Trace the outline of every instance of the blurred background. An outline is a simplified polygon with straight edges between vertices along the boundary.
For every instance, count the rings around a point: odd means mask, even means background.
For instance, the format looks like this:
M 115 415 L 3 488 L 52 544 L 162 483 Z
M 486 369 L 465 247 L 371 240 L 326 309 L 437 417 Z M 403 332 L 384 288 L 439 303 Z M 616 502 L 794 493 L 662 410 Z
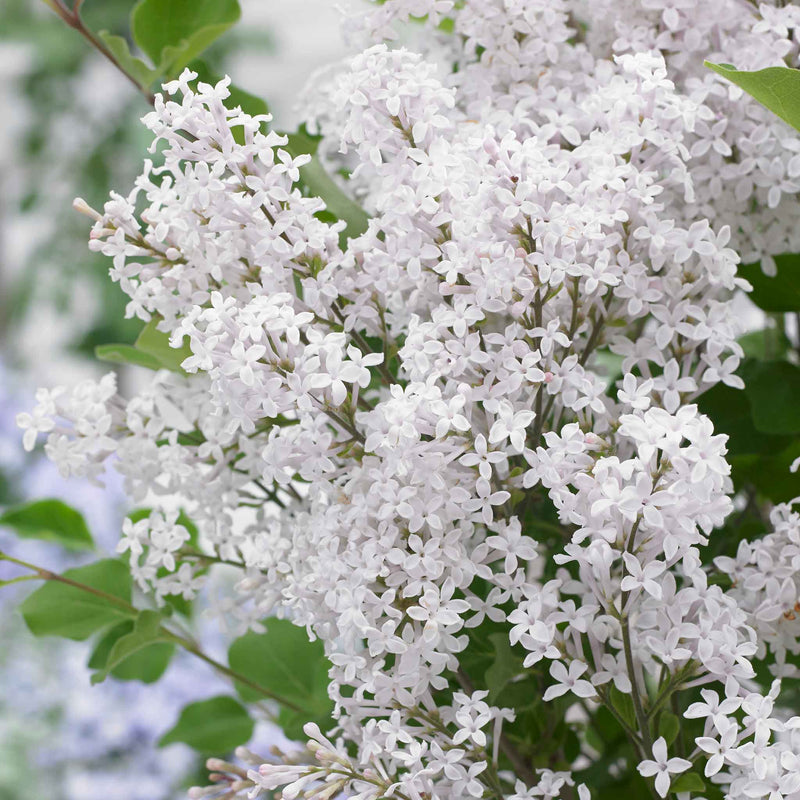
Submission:
M 145 99 L 74 31 L 69 29 L 41 0 L 0 1 L 0 281 L 0 507 L 39 497 L 62 497 L 82 511 L 101 550 L 113 553 L 125 511 L 119 486 L 110 485 L 104 490 L 61 477 L 41 453 L 24 454 L 14 420 L 16 413 L 32 407 L 35 388 L 99 376 L 110 368 L 92 358 L 96 344 L 133 341 L 141 323 L 124 320 L 124 297 L 107 278 L 107 259 L 87 251 L 89 221 L 71 209 L 74 196 L 83 196 L 93 207 L 101 207 L 111 188 L 126 192 L 140 169 L 149 137 L 137 119 L 149 110 Z M 0 800 L 164 800 L 185 796 L 187 786 L 206 781 L 201 758 L 179 742 L 160 749 L 154 746 L 187 702 L 227 691 L 226 685 L 199 661 L 176 657 L 164 678 L 154 685 L 113 680 L 89 686 L 89 644 L 31 637 L 14 607 L 28 583 L 0 591 Z M 313 70 L 344 55 L 337 9 L 329 0 L 242 0 L 242 19 L 202 57 L 213 74 L 231 74 L 238 86 L 266 99 L 280 129 L 294 129 L 299 118 L 294 103 Z M 53 545 L 28 540 L 21 544 L 0 528 L 0 549 L 57 571 L 82 562 Z M 89 28 L 124 34 L 134 0 L 86 0 L 82 12 Z M 226 638 L 218 622 L 199 614 L 197 622 L 212 653 L 225 652 Z M 281 737 L 267 721 L 257 727 L 252 747 L 262 751 Z

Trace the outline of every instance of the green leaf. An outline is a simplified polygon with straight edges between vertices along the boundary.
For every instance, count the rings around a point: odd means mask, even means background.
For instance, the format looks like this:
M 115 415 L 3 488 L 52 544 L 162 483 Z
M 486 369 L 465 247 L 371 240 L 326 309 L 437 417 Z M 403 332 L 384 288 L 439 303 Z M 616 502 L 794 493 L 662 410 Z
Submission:
M 700 793 L 706 791 L 706 784 L 698 774 L 693 772 L 688 772 L 678 776 L 671 782 L 670 789 L 670 793 L 676 794 L 684 792 Z
M 800 368 L 786 361 L 760 362 L 748 362 L 743 372 L 746 393 L 751 407 L 753 423 L 758 431 L 767 434 L 796 434 L 800 432 Z
M 755 428 L 752 416 L 751 403 L 745 390 L 735 389 L 719 382 L 698 399 L 699 410 L 710 417 L 714 425 L 714 432 L 728 434 L 728 453 L 730 458 L 775 452 L 787 446 L 790 441 L 790 437 L 766 435 Z M 748 361 L 743 368 L 748 369 Z
M 160 738 L 158 743 L 159 747 L 176 742 L 182 742 L 189 745 L 200 753 L 222 755 L 247 742 L 252 735 L 254 724 L 247 711 L 239 702 L 228 696 L 218 696 L 207 700 L 196 702 L 184 707 L 175 726 Z
M 743 349 L 745 358 L 766 361 L 785 358 L 792 346 L 790 341 L 783 330 L 778 330 L 775 326 L 769 325 L 766 327 L 749 333 L 742 336 L 737 340 Z
M 267 622 L 268 629 L 264 634 L 249 633 L 233 642 L 228 652 L 229 666 L 235 671 L 298 707 L 299 711 L 283 707 L 277 720 L 289 738 L 302 738 L 302 725 L 309 721 L 317 722 L 323 730 L 330 728 L 333 703 L 327 695 L 329 662 L 324 655 L 324 648 L 320 641 L 309 641 L 306 631 L 285 620 L 271 619 Z M 236 689 L 244 701 L 263 700 L 263 695 L 247 686 L 237 682 Z
M 299 131 L 288 135 L 287 151 L 294 157 L 304 154 L 312 154 L 312 160 L 300 170 L 300 179 L 310 195 L 319 197 L 325 202 L 327 211 L 337 219 L 345 221 L 346 225 L 341 237 L 343 248 L 348 238 L 355 238 L 367 230 L 369 218 L 365 211 L 345 194 L 327 173 L 316 156 L 316 142 L 305 133 Z
M 238 0 L 140 0 L 134 8 L 131 17 L 131 28 L 135 42 L 152 60 L 162 75 L 173 77 L 240 19 L 241 13 Z
M 22 538 L 32 538 L 55 542 L 70 550 L 94 550 L 94 542 L 84 519 L 78 511 L 57 499 L 44 499 L 9 509 L 0 516 L 0 525 L 10 527 Z
M 603 377 L 606 387 L 611 387 L 617 379 L 622 377 L 622 365 L 624 357 L 611 352 L 608 348 L 603 348 L 596 351 L 593 355 L 593 364 L 598 370 Z
M 800 310 L 800 254 L 781 254 L 774 257 L 776 268 L 776 276 L 769 276 L 764 273 L 759 262 L 738 266 L 738 276 L 744 278 L 752 285 L 753 289 L 749 294 L 750 298 L 760 309 L 771 312 L 791 312 Z
M 162 368 L 162 363 L 154 356 L 140 350 L 133 346 L 125 344 L 106 344 L 95 347 L 95 355 L 99 360 L 113 363 L 126 364 L 140 366 L 153 370 L 157 370 Z
M 170 344 L 170 335 L 159 330 L 157 326 L 160 320 L 154 317 L 141 331 L 134 345 L 137 350 L 158 361 L 161 367 L 177 372 L 182 372 L 181 363 L 192 354 L 191 350 L 185 342 L 180 348 L 173 348 Z
M 706 61 L 704 65 L 743 89 L 755 99 L 796 129 L 800 131 L 800 70 L 783 67 L 770 67 L 755 71 L 741 71 L 729 64 L 716 64 Z
M 176 649 L 160 626 L 164 618 L 162 614 L 151 610 L 142 610 L 134 622 L 125 622 L 108 632 L 98 644 L 90 658 L 88 666 L 98 670 L 91 677 L 92 685 L 101 682 L 110 674 L 121 680 L 139 680 L 145 683 L 153 683 L 164 673 Z
M 230 95 L 225 101 L 225 106 L 230 109 L 240 107 L 243 112 L 252 116 L 257 116 L 269 113 L 269 107 L 266 101 L 260 97 L 231 84 L 228 88 Z M 215 84 L 219 81 L 221 76 L 214 74 L 203 60 L 196 59 L 189 66 L 198 76 L 197 81 L 211 84 Z
M 658 735 L 666 740 L 667 745 L 671 745 L 677 737 L 680 729 L 680 720 L 676 715 L 669 711 L 663 711 L 660 716 L 658 730 Z
M 493 703 L 506 686 L 514 678 L 522 672 L 522 660 L 514 652 L 510 644 L 509 638 L 506 633 L 491 633 L 489 638 L 494 648 L 494 660 L 485 673 L 485 680 L 489 693 L 489 700 Z
M 772 455 L 766 455 L 747 461 L 739 457 L 730 460 L 734 470 L 734 475 L 738 475 L 754 485 L 761 494 L 773 503 L 787 502 L 800 495 L 800 472 L 791 473 L 790 467 L 800 455 L 800 439 L 796 439 L 789 446 Z
M 718 383 L 698 398 L 698 406 L 703 413 L 708 415 L 714 424 L 714 433 L 724 433 L 728 435 L 728 454 L 730 458 L 768 453 L 787 446 L 791 440 L 785 436 L 767 436 L 757 430 L 753 422 L 749 399 L 745 391 Z
M 621 692 L 613 683 L 609 691 L 609 698 L 613 707 L 622 718 L 627 722 L 630 727 L 635 729 L 637 725 L 634 705 L 631 695 Z
M 103 30 L 98 32 L 98 36 L 103 42 L 125 72 L 133 78 L 143 89 L 147 89 L 161 74 L 159 70 L 152 68 L 142 60 L 131 54 L 128 41 L 123 37 L 115 35 Z
M 28 627 L 35 636 L 60 636 L 75 640 L 84 640 L 97 631 L 135 615 L 135 613 L 110 599 L 55 580 L 49 580 L 29 596 L 21 604 L 21 612 Z M 62 573 L 64 577 L 89 587 L 126 603 L 130 603 L 132 582 L 128 567 L 123 562 L 113 559 L 106 559 Z

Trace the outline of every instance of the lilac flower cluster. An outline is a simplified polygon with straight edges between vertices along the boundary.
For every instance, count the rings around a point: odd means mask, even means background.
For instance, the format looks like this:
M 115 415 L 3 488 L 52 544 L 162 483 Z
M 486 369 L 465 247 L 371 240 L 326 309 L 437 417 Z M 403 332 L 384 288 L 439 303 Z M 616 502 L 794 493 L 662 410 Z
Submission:
M 544 701 L 569 696 L 577 714 L 628 694 L 636 720 L 628 730 L 640 754 L 639 771 L 665 797 L 676 777 L 696 764 L 732 798 L 800 797 L 800 719 L 781 712 L 777 691 L 759 692 L 753 664 L 769 651 L 781 676 L 787 650 L 795 653 L 799 516 L 788 507 L 774 510 L 775 533 L 716 566 L 736 580 L 728 592 L 713 580 L 702 549 L 733 507 L 725 441 L 693 401 L 719 381 L 739 388 L 739 323 L 731 307 L 737 263 L 800 248 L 797 213 L 800 137 L 700 66 L 708 47 L 748 68 L 797 57 L 798 7 L 740 2 L 629 2 L 389 0 L 363 16 L 357 32 L 385 36 L 409 16 L 428 17 L 419 52 L 369 46 L 310 93 L 309 128 L 321 134 L 319 153 L 371 216 L 366 232 L 340 245 L 345 222 L 326 222 L 323 200 L 303 194 L 297 182 L 309 156 L 291 157 L 285 137 L 261 127 L 270 120 L 225 108 L 228 82 L 194 85 L 191 71 L 169 84 L 146 119 L 157 152 L 128 196 L 113 195 L 94 227 L 91 247 L 113 259 L 112 276 L 130 297 L 128 310 L 192 349 L 179 372 L 159 371 L 146 389 L 127 403 L 114 392 L 113 379 L 41 395 L 39 408 L 22 420 L 29 441 L 47 431 L 49 451 L 64 471 L 96 478 L 111 455 L 132 498 L 179 496 L 213 554 L 245 569 L 234 608 L 245 628 L 269 613 L 285 615 L 325 642 L 338 724 L 335 743 L 307 727 L 317 764 L 264 763 L 235 784 L 252 797 L 282 787 L 282 797 L 331 798 L 344 789 L 354 798 L 587 797 L 569 772 L 544 769 L 511 776 L 496 768 L 515 709 L 493 705 L 460 665 L 472 631 L 486 620 L 506 626 L 509 643 L 525 652 L 524 667 L 549 676 Z M 175 557 L 187 535 L 172 515 L 160 511 L 124 530 L 135 577 L 161 593 L 196 591 L 192 564 Z M 707 720 L 693 752 L 671 757 L 664 737 L 653 738 L 643 698 L 656 686 L 656 708 L 678 689 L 705 688 L 685 716 Z M 557 510 L 560 541 L 553 548 L 527 528 L 532 506 L 547 500 Z M 622 375 L 607 372 L 610 353 L 621 359 Z

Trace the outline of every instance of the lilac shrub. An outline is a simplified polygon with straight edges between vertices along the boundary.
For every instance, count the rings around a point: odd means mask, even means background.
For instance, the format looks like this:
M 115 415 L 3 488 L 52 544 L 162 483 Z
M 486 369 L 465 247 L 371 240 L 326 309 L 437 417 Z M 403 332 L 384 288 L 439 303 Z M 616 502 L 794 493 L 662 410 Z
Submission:
M 795 677 L 800 516 L 788 503 L 771 509 L 772 533 L 716 560 L 707 553 L 737 503 L 724 436 L 696 401 L 718 384 L 741 390 L 742 328 L 731 298 L 748 284 L 736 274 L 740 257 L 774 271 L 773 256 L 799 250 L 800 135 L 701 65 L 704 56 L 754 69 L 796 59 L 800 8 L 729 0 L 693 2 L 388 0 L 352 20 L 349 33 L 366 48 L 319 79 L 306 95 L 306 131 L 318 138 L 316 156 L 291 153 L 292 139 L 269 128 L 270 117 L 227 107 L 230 79 L 204 84 L 190 69 L 167 83 L 143 121 L 153 135 L 152 155 L 130 194 L 113 196 L 95 218 L 90 247 L 112 259 L 111 275 L 129 298 L 127 313 L 157 327 L 181 358 L 129 400 L 118 395 L 113 374 L 73 389 L 44 391 L 36 409 L 22 420 L 28 442 L 47 433 L 46 451 L 64 473 L 98 480 L 110 462 L 136 504 L 155 497 L 154 513 L 124 527 L 121 544 L 138 585 L 156 596 L 195 595 L 205 562 L 184 554 L 189 531 L 169 509 L 175 495 L 199 529 L 206 556 L 240 565 L 242 578 L 225 602 L 245 630 L 269 615 L 284 616 L 324 643 L 334 717 L 327 732 L 309 722 L 307 754 L 260 759 L 242 752 L 252 769 L 226 765 L 197 797 L 359 798 L 589 798 L 601 770 L 659 795 L 800 798 L 800 721 L 782 702 L 781 681 Z M 322 163 L 370 217 L 360 228 L 305 188 L 302 171 Z M 603 714 L 630 742 L 630 758 L 603 762 L 589 729 Z M 384 43 L 412 18 L 414 51 Z

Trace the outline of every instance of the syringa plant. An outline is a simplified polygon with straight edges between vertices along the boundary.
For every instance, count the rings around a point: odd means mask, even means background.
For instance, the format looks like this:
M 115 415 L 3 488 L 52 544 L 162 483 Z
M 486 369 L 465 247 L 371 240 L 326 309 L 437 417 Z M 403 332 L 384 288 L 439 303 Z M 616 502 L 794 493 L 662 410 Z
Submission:
M 291 706 L 278 713 L 306 723 L 306 751 L 265 757 L 240 749 L 245 766 L 213 760 L 211 784 L 190 796 L 437 800 L 619 797 L 800 798 L 800 721 L 784 691 L 797 679 L 800 512 L 732 479 L 727 438 L 702 409 L 704 393 L 743 396 L 740 290 L 752 288 L 736 270 L 740 260 L 774 274 L 784 254 L 799 251 L 800 134 L 702 64 L 705 58 L 750 70 L 790 64 L 797 59 L 800 7 L 777 2 L 658 0 L 387 0 L 348 21 L 356 56 L 317 76 L 306 96 L 303 132 L 286 136 L 230 100 L 230 81 L 204 82 L 189 68 L 165 84 L 143 121 L 154 137 L 150 157 L 130 194 L 114 194 L 101 212 L 76 204 L 95 219 L 90 248 L 111 258 L 111 276 L 129 298 L 127 313 L 147 323 L 137 346 L 103 354 L 159 369 L 136 395 L 121 397 L 114 374 L 72 389 L 42 390 L 37 408 L 20 419 L 29 448 L 40 433 L 62 473 L 98 480 L 109 466 L 124 475 L 127 495 L 152 511 L 125 522 L 119 547 L 154 616 L 171 596 L 193 597 L 212 563 L 234 564 L 241 577 L 220 604 L 244 631 L 281 616 L 323 643 L 332 716 Z M 727 548 L 725 522 L 748 507 L 769 518 L 768 534 Z M 238 669 L 232 649 L 229 673 L 259 674 L 258 659 Z M 301 656 L 286 671 L 307 669 Z

